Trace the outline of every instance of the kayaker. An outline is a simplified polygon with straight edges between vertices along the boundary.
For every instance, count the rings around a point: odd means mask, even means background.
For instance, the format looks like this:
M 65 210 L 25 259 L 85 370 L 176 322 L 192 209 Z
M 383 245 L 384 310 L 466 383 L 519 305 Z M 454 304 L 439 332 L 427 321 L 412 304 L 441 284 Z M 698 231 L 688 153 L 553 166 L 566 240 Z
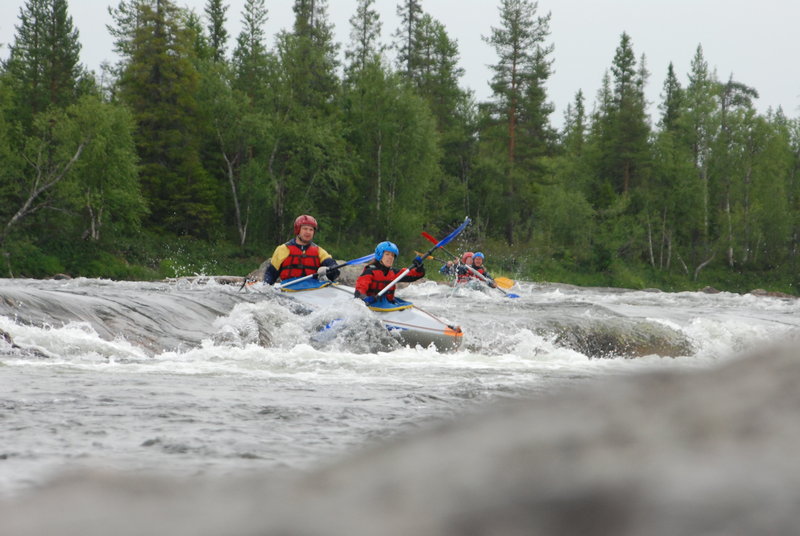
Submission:
M 477 252 L 473 255 L 472 262 L 472 266 L 474 270 L 478 272 L 486 278 L 486 283 L 491 287 L 495 289 L 496 285 L 492 278 L 487 271 L 484 264 L 485 255 L 481 252 Z M 470 272 L 471 277 L 480 280 L 474 273 Z
M 355 297 L 362 299 L 368 304 L 375 303 L 378 293 L 382 290 L 398 276 L 404 269 L 396 270 L 392 266 L 399 254 L 399 249 L 393 242 L 385 241 L 376 245 L 374 260 L 365 266 L 355 285 Z M 418 255 L 414 260 L 410 271 L 399 282 L 409 282 L 417 280 L 425 276 L 425 269 L 421 259 Z M 390 302 L 394 301 L 394 286 L 383 295 Z
M 328 269 L 336 265 L 336 261 L 328 252 L 314 243 L 313 239 L 318 228 L 318 223 L 314 217 L 305 214 L 297 217 L 294 222 L 294 238 L 284 244 L 277 246 L 272 255 L 270 262 L 265 270 L 263 282 L 272 286 L 278 279 L 283 281 L 314 274 L 322 281 L 326 279 L 333 281 L 339 277 L 339 269 Z
M 456 283 L 468 283 L 474 276 L 466 266 L 473 266 L 473 260 L 474 252 L 468 251 L 463 253 L 459 264 L 456 269 Z

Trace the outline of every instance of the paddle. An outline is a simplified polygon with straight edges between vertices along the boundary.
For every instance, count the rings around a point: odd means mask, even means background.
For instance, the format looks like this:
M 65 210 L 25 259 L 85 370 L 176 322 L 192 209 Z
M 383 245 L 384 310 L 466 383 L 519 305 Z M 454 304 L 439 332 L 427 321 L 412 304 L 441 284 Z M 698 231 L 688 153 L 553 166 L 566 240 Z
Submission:
M 472 273 L 482 281 L 488 285 L 491 280 L 476 270 L 471 266 L 467 264 L 461 264 L 464 266 Z M 501 288 L 495 283 L 494 289 L 495 288 L 504 294 L 507 298 L 519 298 L 520 296 L 516 294 L 507 292 Z M 423 231 L 422 234 L 425 238 L 434 243 L 436 243 L 436 239 L 431 235 Z M 441 249 L 458 260 L 460 258 L 444 248 Z
M 432 254 L 437 249 L 444 246 L 464 230 L 471 221 L 469 217 L 466 217 L 462 224 L 440 241 L 436 242 L 434 239 L 435 244 L 429 251 L 419 258 L 424 262 L 425 258 Z M 389 290 L 394 286 L 410 271 L 413 265 L 406 268 L 393 280 L 377 294 L 378 297 L 382 297 Z
M 328 270 L 341 268 L 349 265 L 365 263 L 374 258 L 374 254 L 370 254 L 365 256 L 342 263 L 328 268 Z M 276 289 L 284 288 L 295 284 L 299 282 L 307 280 L 318 275 L 316 272 L 312 274 L 295 279 L 293 279 L 287 282 L 276 285 L 275 286 Z
M 501 276 L 493 278 L 489 278 L 500 287 L 506 289 L 511 289 L 515 284 L 515 280 Z M 449 261 L 430 255 L 426 258 L 435 260 L 443 264 L 447 264 Z M 417 251 L 415 253 L 420 256 L 424 253 Z M 461 263 L 459 262 L 456 264 L 461 265 Z M 443 247 L 442 250 L 447 251 Z
M 501 276 L 494 278 L 494 282 L 500 287 L 505 289 L 509 289 L 513 287 L 515 283 L 515 280 L 505 277 Z

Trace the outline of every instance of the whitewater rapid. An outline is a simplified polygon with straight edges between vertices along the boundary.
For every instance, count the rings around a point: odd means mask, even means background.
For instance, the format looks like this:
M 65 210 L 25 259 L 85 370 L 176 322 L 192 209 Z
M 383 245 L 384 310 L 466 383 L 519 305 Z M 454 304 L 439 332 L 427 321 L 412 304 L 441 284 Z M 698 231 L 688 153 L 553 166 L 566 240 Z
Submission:
M 0 495 L 11 496 L 30 490 L 67 471 L 85 469 L 190 477 L 239 475 L 257 469 L 305 470 L 378 441 L 386 441 L 427 424 L 457 417 L 496 399 L 538 396 L 594 377 L 628 375 L 660 368 L 709 368 L 746 350 L 798 335 L 800 304 L 796 299 L 722 293 L 631 291 L 520 282 L 512 291 L 520 297 L 513 300 L 491 290 L 454 289 L 431 282 L 406 287 L 398 295 L 464 329 L 464 344 L 458 352 L 440 353 L 432 348 L 406 348 L 397 343 L 359 302 L 338 310 L 308 310 L 268 287 L 218 284 L 212 279 L 149 283 L 83 279 L 54 281 L 0 279 Z M 347 326 L 332 337 L 318 338 L 318 330 L 334 319 L 344 319 Z

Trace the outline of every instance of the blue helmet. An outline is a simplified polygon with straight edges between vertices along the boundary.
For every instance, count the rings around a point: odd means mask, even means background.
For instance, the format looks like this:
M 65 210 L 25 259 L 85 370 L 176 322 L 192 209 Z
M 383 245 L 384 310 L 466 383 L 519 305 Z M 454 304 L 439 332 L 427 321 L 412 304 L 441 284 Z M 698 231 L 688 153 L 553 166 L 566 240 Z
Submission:
M 477 252 L 473 255 L 473 259 L 478 258 L 485 258 L 485 255 L 481 252 Z
M 399 255 L 399 249 L 393 242 L 385 241 L 380 243 L 376 246 L 374 259 L 379 261 L 383 258 L 384 253 L 388 251 L 394 253 L 395 257 Z

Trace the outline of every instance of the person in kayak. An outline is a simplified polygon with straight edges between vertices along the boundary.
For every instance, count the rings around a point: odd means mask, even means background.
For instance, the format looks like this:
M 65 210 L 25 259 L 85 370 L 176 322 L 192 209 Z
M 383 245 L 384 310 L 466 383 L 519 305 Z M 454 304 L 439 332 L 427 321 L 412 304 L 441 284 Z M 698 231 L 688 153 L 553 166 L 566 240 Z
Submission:
M 456 283 L 467 283 L 475 277 L 467 266 L 471 267 L 473 265 L 474 253 L 470 251 L 463 253 L 459 263 L 456 267 Z
M 481 252 L 476 252 L 473 256 L 472 265 L 473 269 L 478 272 L 486 278 L 486 282 L 490 287 L 495 288 L 496 284 L 493 279 L 487 271 L 484 264 L 485 255 Z M 470 271 L 470 276 L 475 279 L 480 280 L 474 273 Z
M 454 261 L 449 261 L 440 269 L 440 273 L 447 275 L 458 275 L 460 270 L 467 271 L 467 269 L 463 266 L 467 264 L 471 265 L 473 253 L 468 251 L 468 252 L 463 253 L 461 258 L 457 265 Z
M 377 299 L 377 294 L 396 278 L 403 269 L 395 270 L 393 264 L 399 254 L 399 249 L 393 242 L 385 241 L 378 244 L 375 250 L 374 260 L 365 266 L 355 285 L 355 297 L 362 299 L 368 304 L 374 303 Z M 425 269 L 421 259 L 418 255 L 414 260 L 410 271 L 399 282 L 409 282 L 417 280 L 425 276 Z M 389 302 L 394 302 L 394 286 L 383 295 Z
M 336 266 L 336 260 L 326 251 L 313 242 L 318 226 L 316 219 L 309 215 L 300 215 L 295 219 L 294 226 L 295 237 L 291 240 L 276 247 L 264 274 L 263 282 L 272 286 L 278 279 L 284 281 L 316 273 L 320 281 L 327 279 L 334 281 L 339 277 L 339 270 L 331 267 Z

